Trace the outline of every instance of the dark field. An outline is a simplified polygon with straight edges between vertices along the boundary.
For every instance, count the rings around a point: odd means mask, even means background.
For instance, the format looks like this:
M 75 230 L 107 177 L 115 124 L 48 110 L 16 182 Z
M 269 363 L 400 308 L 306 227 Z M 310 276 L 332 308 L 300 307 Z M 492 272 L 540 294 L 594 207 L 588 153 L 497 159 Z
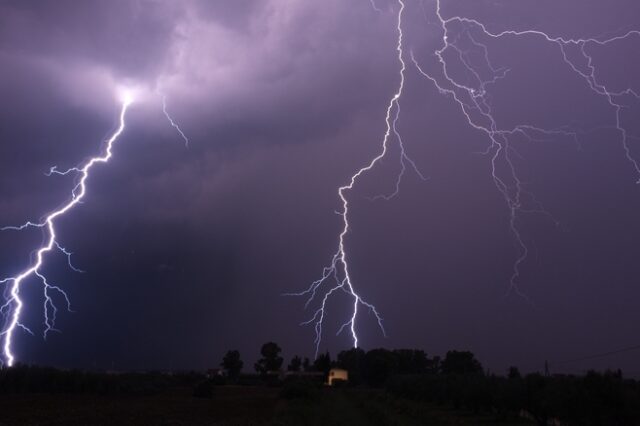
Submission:
M 471 352 L 449 351 L 443 360 L 425 358 L 423 351 L 374 349 L 368 352 L 353 349 L 339 353 L 337 362 L 332 362 L 327 354 L 319 356 L 312 365 L 304 361 L 302 371 L 296 359 L 287 373 L 275 366 L 267 368 L 259 374 L 240 374 L 240 368 L 230 368 L 227 376 L 217 369 L 205 372 L 108 372 L 69 370 L 23 365 L 0 369 L 0 426 L 17 425 L 371 425 L 501 425 L 625 426 L 640 425 L 640 381 L 624 378 L 621 371 L 589 372 L 582 376 L 572 376 L 532 373 L 522 376 L 516 367 L 509 368 L 507 377 L 486 373 Z M 349 381 L 337 380 L 339 372 L 348 373 Z M 223 363 L 232 366 L 231 357 L 225 356 Z M 266 363 L 259 361 L 256 366 L 259 371 Z M 323 385 L 330 379 L 335 386 Z
M 391 397 L 383 391 L 359 389 L 318 389 L 310 396 L 290 399 L 281 396 L 282 389 L 263 386 L 219 386 L 214 389 L 214 395 L 210 398 L 195 398 L 191 388 L 173 389 L 157 395 L 145 396 L 110 396 L 66 394 L 47 395 L 43 394 L 7 395 L 0 396 L 0 425 L 488 425 L 495 424 L 495 416 L 475 416 L 469 413 Z M 523 420 L 517 419 L 498 423 L 502 425 L 531 424 Z

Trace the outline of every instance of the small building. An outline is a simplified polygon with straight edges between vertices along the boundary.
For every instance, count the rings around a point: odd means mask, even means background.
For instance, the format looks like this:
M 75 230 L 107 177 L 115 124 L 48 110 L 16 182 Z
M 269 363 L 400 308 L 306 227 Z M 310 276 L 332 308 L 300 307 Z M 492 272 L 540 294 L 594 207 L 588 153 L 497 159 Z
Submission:
M 210 379 L 214 378 L 215 377 L 224 377 L 226 376 L 226 372 L 222 369 L 218 368 L 211 368 L 213 369 L 208 369 L 206 372 L 206 377 Z
M 329 386 L 333 386 L 337 383 L 334 382 L 348 382 L 348 371 L 343 369 L 336 368 L 332 368 L 329 372 L 328 376 L 327 383 Z

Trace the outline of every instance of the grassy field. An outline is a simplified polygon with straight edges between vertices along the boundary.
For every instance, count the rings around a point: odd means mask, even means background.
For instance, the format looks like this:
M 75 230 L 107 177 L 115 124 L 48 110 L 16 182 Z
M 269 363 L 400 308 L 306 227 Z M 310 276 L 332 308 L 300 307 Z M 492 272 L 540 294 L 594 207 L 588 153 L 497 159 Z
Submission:
M 520 419 L 513 419 L 497 422 L 495 416 L 481 416 L 427 404 L 394 398 L 381 391 L 348 389 L 324 389 L 312 398 L 288 400 L 277 409 L 274 424 L 287 425 L 432 425 L 493 425 L 498 424 L 507 426 L 516 425 L 527 425 L 532 424 Z
M 176 389 L 155 396 L 132 396 L 48 395 L 37 394 L 3 396 L 0 400 L 0 425 L 193 425 L 428 425 L 484 425 L 497 424 L 493 416 L 480 417 L 470 414 L 393 398 L 380 391 L 349 389 L 319 389 L 308 395 L 283 397 L 281 388 L 220 386 L 215 388 L 213 398 L 194 398 L 190 388 Z M 503 421 L 501 425 L 520 425 L 529 424 L 522 421 Z
M 176 389 L 153 396 L 105 396 L 70 394 L 42 395 L 37 394 L 4 396 L 0 399 L 0 425 L 175 425 L 248 424 L 268 424 L 274 417 L 278 393 L 278 389 L 243 387 L 219 387 L 212 399 L 196 398 L 192 396 L 192 389 Z

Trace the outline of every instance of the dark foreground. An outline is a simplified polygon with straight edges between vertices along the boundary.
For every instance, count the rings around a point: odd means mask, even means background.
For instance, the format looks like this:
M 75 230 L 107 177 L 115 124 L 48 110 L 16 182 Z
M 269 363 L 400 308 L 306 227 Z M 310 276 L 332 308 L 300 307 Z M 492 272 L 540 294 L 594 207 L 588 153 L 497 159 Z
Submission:
M 540 426 L 625 426 L 640 425 L 640 381 L 624 378 L 621 372 L 590 372 L 582 376 L 528 374 L 524 377 L 513 367 L 506 377 L 485 373 L 468 353 L 448 353 L 440 368 L 411 372 L 392 351 L 371 350 L 349 368 L 346 360 L 342 365 L 349 373 L 349 381 L 337 381 L 331 366 L 287 373 L 267 371 L 261 374 L 238 374 L 226 377 L 213 369 L 206 375 L 199 372 L 96 372 L 21 365 L 0 370 L 0 426 L 15 425 L 348 425 L 512 425 L 536 424 Z M 322 385 L 330 377 L 336 387 Z
M 64 394 L 47 395 L 43 394 L 3 395 L 0 399 L 0 425 L 206 425 L 443 425 L 495 425 L 495 415 L 475 415 L 469 412 L 396 398 L 381 390 L 320 388 L 309 395 L 287 395 L 282 389 L 263 386 L 218 386 L 210 398 L 195 398 L 191 388 L 172 389 L 157 395 L 129 395 L 125 396 Z M 521 419 L 513 418 L 500 421 L 500 425 L 520 425 L 533 424 Z

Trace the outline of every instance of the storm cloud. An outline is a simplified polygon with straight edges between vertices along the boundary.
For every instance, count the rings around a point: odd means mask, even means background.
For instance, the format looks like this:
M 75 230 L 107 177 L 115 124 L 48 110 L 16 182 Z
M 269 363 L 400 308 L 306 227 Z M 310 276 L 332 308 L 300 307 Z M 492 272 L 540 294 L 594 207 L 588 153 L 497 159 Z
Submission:
M 376 0 L 377 12 L 368 1 L 249 0 L 245 1 L 2 1 L 0 14 L 0 225 L 37 219 L 68 198 L 73 178 L 43 175 L 52 166 L 71 167 L 97 152 L 114 127 L 119 107 L 117 92 L 127 86 L 139 92 L 111 163 L 94 170 L 85 202 L 60 222 L 59 236 L 85 274 L 69 272 L 63 255 L 52 255 L 46 268 L 50 278 L 69 292 L 74 313 L 59 312 L 56 332 L 46 340 L 20 333 L 15 347 L 21 361 L 67 366 L 109 368 L 202 368 L 216 365 L 226 349 L 237 348 L 250 361 L 265 340 L 278 341 L 287 355 L 313 355 L 313 329 L 298 324 L 312 315 L 301 300 L 280 294 L 305 288 L 320 275 L 335 249 L 340 228 L 338 187 L 379 152 L 385 128 L 386 105 L 399 84 L 395 1 Z M 486 41 L 493 65 L 509 69 L 507 76 L 492 87 L 492 106 L 501 126 L 524 122 L 552 128 L 568 125 L 584 130 L 578 139 L 517 140 L 517 166 L 529 190 L 552 216 L 530 215 L 519 224 L 532 253 L 523 265 L 520 285 L 530 301 L 509 293 L 509 279 L 517 252 L 508 224 L 508 211 L 491 178 L 486 136 L 467 125 L 457 105 L 409 65 L 398 126 L 409 153 L 429 181 L 407 174 L 395 199 L 371 201 L 371 196 L 392 191 L 399 165 L 394 152 L 350 193 L 352 230 L 347 239 L 354 283 L 362 295 L 377 306 L 385 321 L 386 339 L 366 313 L 358 323 L 362 347 L 419 347 L 434 355 L 453 348 L 473 350 L 486 365 L 500 372 L 512 363 L 526 370 L 540 368 L 544 363 L 634 345 L 638 340 L 638 254 L 640 195 L 632 165 L 626 160 L 611 107 L 568 68 L 557 45 L 530 36 Z M 632 1 L 509 2 L 511 1 L 443 1 L 443 14 L 481 19 L 491 31 L 538 29 L 566 37 L 609 36 L 632 29 L 640 17 L 640 8 Z M 430 69 L 438 69 L 432 52 L 443 42 L 433 1 L 408 0 L 404 19 L 405 47 Z M 638 36 L 604 47 L 590 47 L 601 78 L 613 90 L 628 86 L 640 93 Z M 25 267 L 41 233 L 0 232 L 0 277 Z M 330 303 L 322 348 L 335 352 L 351 344 L 348 335 L 333 336 L 346 316 L 347 298 Z M 37 332 L 42 323 L 42 293 L 36 282 L 27 282 L 23 291 L 29 302 L 25 321 Z M 621 367 L 633 371 L 633 358 L 622 356 L 562 368 Z M 191 140 L 188 149 L 162 113 L 162 96 L 171 114 Z M 639 107 L 632 101 L 622 115 L 632 135 Z M 632 154 L 640 155 L 639 139 L 630 139 Z

